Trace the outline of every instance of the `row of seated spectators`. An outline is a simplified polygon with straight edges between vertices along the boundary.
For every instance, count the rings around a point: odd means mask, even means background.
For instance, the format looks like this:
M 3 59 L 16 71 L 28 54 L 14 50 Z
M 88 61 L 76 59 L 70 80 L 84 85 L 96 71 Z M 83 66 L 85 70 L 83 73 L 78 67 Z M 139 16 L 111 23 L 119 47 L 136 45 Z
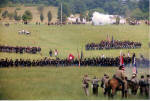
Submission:
M 96 50 L 111 49 L 130 49 L 141 48 L 142 44 L 140 42 L 126 41 L 120 41 L 116 40 L 112 41 L 102 40 L 101 42 L 97 44 L 98 43 L 89 43 L 85 45 L 85 49 L 88 50 Z
M 36 54 L 36 53 L 41 51 L 41 48 L 39 47 L 27 47 L 15 46 L 17 47 L 11 46 L 4 46 L 0 45 L 0 52 L 4 52 L 13 53 L 18 53 L 22 54 L 23 53 L 27 53 Z
M 62 59 L 56 58 L 58 59 L 52 59 L 46 58 L 38 60 L 22 59 L 17 59 L 15 60 L 9 59 L 5 58 L 7 59 L 0 59 L 0 65 L 1 69 L 3 67 L 24 67 L 39 66 L 62 66 L 60 67 L 69 66 L 77 66 L 79 65 L 79 61 L 78 59 L 70 60 L 66 59 Z M 113 58 L 105 57 L 107 58 L 85 58 L 81 60 L 80 61 L 80 66 L 100 66 L 98 67 L 103 66 L 119 66 L 120 62 L 119 57 Z M 130 64 L 132 60 L 130 57 L 124 57 L 124 62 L 125 66 L 126 64 Z

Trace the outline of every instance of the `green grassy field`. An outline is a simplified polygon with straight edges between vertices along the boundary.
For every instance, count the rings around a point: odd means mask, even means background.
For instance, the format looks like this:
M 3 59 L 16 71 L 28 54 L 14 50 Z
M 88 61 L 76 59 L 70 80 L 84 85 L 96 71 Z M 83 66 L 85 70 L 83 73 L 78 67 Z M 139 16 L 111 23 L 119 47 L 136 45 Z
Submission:
M 113 25 L 98 26 L 84 25 L 75 26 L 77 25 L 68 25 L 60 27 L 61 26 L 51 26 L 43 25 L 39 26 L 32 24 L 28 25 L 24 25 L 20 24 L 16 25 L 12 24 L 14 25 L 10 25 L 10 27 L 7 27 L 0 25 L 0 44 L 5 45 L 3 44 L 14 46 L 40 46 L 42 49 L 42 57 L 48 57 L 49 55 L 49 50 L 52 49 L 58 49 L 60 59 L 61 58 L 66 58 L 71 52 L 76 58 L 77 56 L 77 50 L 78 48 L 80 52 L 83 48 L 84 57 L 91 57 L 100 56 L 103 54 L 106 56 L 119 56 L 120 52 L 120 50 L 111 50 L 91 51 L 85 51 L 85 45 L 89 42 L 93 42 L 97 43 L 101 41 L 102 40 L 106 40 L 107 35 L 108 33 L 111 38 L 112 34 L 116 40 L 122 40 L 139 41 L 143 44 L 141 49 L 125 49 L 121 50 L 127 55 L 128 50 L 131 53 L 135 52 L 138 58 L 140 53 L 142 53 L 145 57 L 149 58 L 149 50 L 148 43 L 149 41 L 148 26 L 144 25 L 137 26 L 121 25 L 117 26 Z M 5 58 L 6 57 L 15 59 L 16 58 L 28 58 L 35 59 L 42 58 L 40 54 L 35 55 L 27 54 L 19 55 L 21 54 L 10 53 L 12 54 L 4 53 L 0 53 L 1 58 Z M 23 29 L 27 30 L 31 32 L 31 36 L 19 35 L 18 36 L 18 31 Z
M 89 78 L 93 78 L 95 74 L 98 78 L 101 78 L 105 72 L 111 76 L 115 72 L 117 68 L 105 67 L 86 67 L 82 68 L 74 67 L 61 67 L 57 68 L 51 67 L 37 67 L 35 68 L 8 68 L 0 69 L 0 99 L 42 99 L 40 100 L 49 99 L 57 99 L 70 100 L 74 99 L 75 100 L 81 99 L 85 100 L 85 99 L 89 100 L 93 99 L 97 100 L 104 99 L 108 99 L 108 97 L 104 97 L 103 93 L 102 95 L 102 90 L 103 89 L 99 88 L 99 94 L 97 97 L 93 95 L 92 94 L 91 82 L 90 85 L 89 89 L 90 93 L 90 96 L 85 96 L 84 92 L 81 85 L 82 83 L 82 79 L 84 74 L 89 74 Z M 144 96 L 139 96 L 139 94 L 135 96 L 131 95 L 128 96 L 128 99 L 148 99 Z M 144 69 L 144 73 L 143 71 L 142 73 L 143 69 L 139 69 L 138 71 L 139 71 L 138 75 L 144 74 L 148 73 L 148 69 Z M 114 99 L 122 99 L 121 96 L 121 92 L 118 92 Z
M 48 53 L 50 49 L 58 49 L 60 58 L 66 58 L 71 52 L 77 58 L 77 47 L 81 51 L 83 47 L 84 57 L 97 57 L 102 55 L 115 57 L 120 55 L 120 50 L 112 50 L 90 51 L 85 51 L 85 45 L 89 42 L 93 42 L 97 43 L 102 40 L 106 40 L 107 35 L 112 36 L 113 34 L 115 40 L 122 40 L 139 41 L 143 44 L 141 49 L 126 49 L 121 51 L 127 55 L 128 50 L 131 53 L 135 52 L 138 58 L 141 52 L 147 59 L 149 56 L 149 50 L 148 43 L 149 41 L 148 26 L 144 25 L 135 26 L 123 25 L 108 25 L 102 26 L 80 25 L 66 25 L 61 27 L 59 26 L 52 26 L 42 25 L 38 26 L 34 24 L 25 25 L 19 24 L 13 24 L 9 26 L 11 27 L 7 27 L 0 25 L 0 45 L 21 46 L 39 46 L 43 49 L 41 50 L 42 56 L 39 54 L 26 54 L 4 53 L 0 53 L 0 58 L 10 58 L 14 59 L 18 58 L 31 59 L 40 59 L 45 57 L 49 57 Z M 103 75 L 105 73 L 109 74 L 110 76 L 114 74 L 117 68 L 105 67 L 86 67 L 82 68 L 74 67 L 69 67 L 65 68 L 59 67 L 60 68 L 52 67 L 37 67 L 33 68 L 0 68 L 0 99 L 96 99 L 109 99 L 103 96 L 101 87 L 99 90 L 100 92 L 98 97 L 92 95 L 90 87 L 90 96 L 86 97 L 82 89 L 81 84 L 82 78 L 85 73 L 88 74 L 92 79 L 95 74 L 100 79 Z M 31 36 L 18 35 L 18 31 L 23 29 L 27 30 L 31 32 Z M 149 69 L 139 69 L 138 77 L 142 74 L 146 75 L 149 71 Z M 128 99 L 147 99 L 146 97 L 137 95 L 138 96 L 134 96 L 130 95 Z M 116 96 L 115 99 L 121 99 L 121 96 Z M 117 94 L 120 95 L 120 93 Z

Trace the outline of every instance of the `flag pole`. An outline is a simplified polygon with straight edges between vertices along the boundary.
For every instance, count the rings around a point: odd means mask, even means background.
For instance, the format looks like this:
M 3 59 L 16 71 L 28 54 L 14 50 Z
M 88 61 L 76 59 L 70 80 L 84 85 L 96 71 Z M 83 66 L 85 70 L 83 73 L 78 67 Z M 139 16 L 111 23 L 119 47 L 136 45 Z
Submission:
M 78 49 L 77 47 L 78 58 L 79 64 L 79 68 L 80 66 L 80 58 Z

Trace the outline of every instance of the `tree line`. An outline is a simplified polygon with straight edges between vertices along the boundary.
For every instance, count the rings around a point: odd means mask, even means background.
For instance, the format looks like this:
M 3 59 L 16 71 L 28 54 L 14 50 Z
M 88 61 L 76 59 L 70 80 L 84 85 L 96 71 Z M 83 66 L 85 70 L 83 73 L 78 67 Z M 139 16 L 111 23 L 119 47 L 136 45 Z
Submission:
M 15 12 L 10 13 L 6 10 L 2 12 L 0 10 L 0 13 L 3 13 L 1 15 L 3 19 L 8 18 L 11 20 L 15 19 L 13 20 L 18 21 L 23 20 L 25 22 L 31 21 L 33 18 L 32 12 L 30 10 L 26 10 L 23 15 L 18 15 L 17 10 L 13 11 Z M 39 6 L 38 8 L 37 6 L 37 10 L 38 10 L 40 14 L 40 19 L 42 23 L 44 19 L 43 11 L 44 7 L 43 6 Z M 48 23 L 49 22 L 52 20 L 52 16 L 51 11 L 48 11 L 47 15 L 48 19 Z
M 40 4 L 56 6 L 60 8 L 60 4 L 62 3 L 64 8 L 63 9 L 63 17 L 64 19 L 72 13 L 72 14 L 76 14 L 76 13 L 84 15 L 88 12 L 88 17 L 91 17 L 93 12 L 95 11 L 99 11 L 99 12 L 108 14 L 121 15 L 127 17 L 132 17 L 138 20 L 139 19 L 148 19 L 149 15 L 149 0 L 1 0 L 0 3 L 0 7 L 4 6 L 5 5 L 9 3 L 7 2 L 11 2 L 13 4 L 19 4 L 17 3 L 24 4 Z M 60 14 L 59 12 L 58 14 Z

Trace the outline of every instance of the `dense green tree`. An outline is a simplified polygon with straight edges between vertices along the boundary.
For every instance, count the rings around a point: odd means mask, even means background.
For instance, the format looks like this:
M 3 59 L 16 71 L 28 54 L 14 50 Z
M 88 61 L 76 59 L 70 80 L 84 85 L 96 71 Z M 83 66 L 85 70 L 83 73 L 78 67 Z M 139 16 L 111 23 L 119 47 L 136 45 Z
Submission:
M 18 15 L 16 10 L 15 12 L 14 10 L 14 18 L 16 21 L 20 21 L 21 20 L 21 16 Z
M 140 0 L 138 4 L 139 8 L 144 12 L 148 12 L 149 10 L 149 0 Z
M 2 14 L 3 19 L 4 18 L 8 17 L 8 11 L 6 9 Z
M 23 21 L 28 21 L 32 20 L 33 16 L 32 18 L 32 13 L 28 10 L 26 10 L 23 15 L 22 18 Z
M 65 3 L 63 3 L 62 6 L 62 20 L 64 23 L 69 15 L 70 17 L 70 11 L 69 6 Z M 60 4 L 58 11 L 58 18 L 60 22 L 61 20 L 61 6 Z
M 41 22 L 43 22 L 44 18 L 43 13 L 42 14 L 41 12 L 40 17 Z
M 77 13 L 81 13 L 85 11 L 86 10 L 86 6 L 84 2 L 79 0 L 76 0 L 72 3 L 74 3 L 73 7 L 71 8 L 73 8 L 73 12 Z
M 150 14 L 142 12 L 139 8 L 136 8 L 136 9 L 132 11 L 131 16 L 133 18 L 138 19 L 136 20 L 143 19 L 148 19 L 148 15 Z
M 0 0 L 0 7 L 3 7 L 8 4 L 9 0 Z
M 52 15 L 50 10 L 47 15 L 48 19 L 48 22 L 51 22 L 52 18 Z
M 70 13 L 74 13 L 72 14 L 78 13 L 78 14 L 82 13 L 86 11 L 89 11 L 91 16 L 93 12 L 91 10 L 95 9 L 99 9 L 104 10 L 104 13 L 119 15 L 126 16 L 131 16 L 132 10 L 134 14 L 136 12 L 134 11 L 136 8 L 140 8 L 140 10 L 143 14 L 144 16 L 148 17 L 149 9 L 149 0 L 0 0 L 0 7 L 7 5 L 9 1 L 10 2 L 13 2 L 8 4 L 11 4 L 19 3 L 24 4 L 40 4 L 56 6 L 60 9 L 60 5 L 62 2 L 63 6 L 63 12 L 66 17 L 70 15 Z M 60 13 L 60 10 L 57 11 L 59 11 L 58 14 Z M 100 12 L 102 11 L 97 11 Z M 136 14 L 138 14 L 137 12 Z M 59 14 L 58 16 L 60 16 Z M 41 14 L 41 11 L 40 12 Z

